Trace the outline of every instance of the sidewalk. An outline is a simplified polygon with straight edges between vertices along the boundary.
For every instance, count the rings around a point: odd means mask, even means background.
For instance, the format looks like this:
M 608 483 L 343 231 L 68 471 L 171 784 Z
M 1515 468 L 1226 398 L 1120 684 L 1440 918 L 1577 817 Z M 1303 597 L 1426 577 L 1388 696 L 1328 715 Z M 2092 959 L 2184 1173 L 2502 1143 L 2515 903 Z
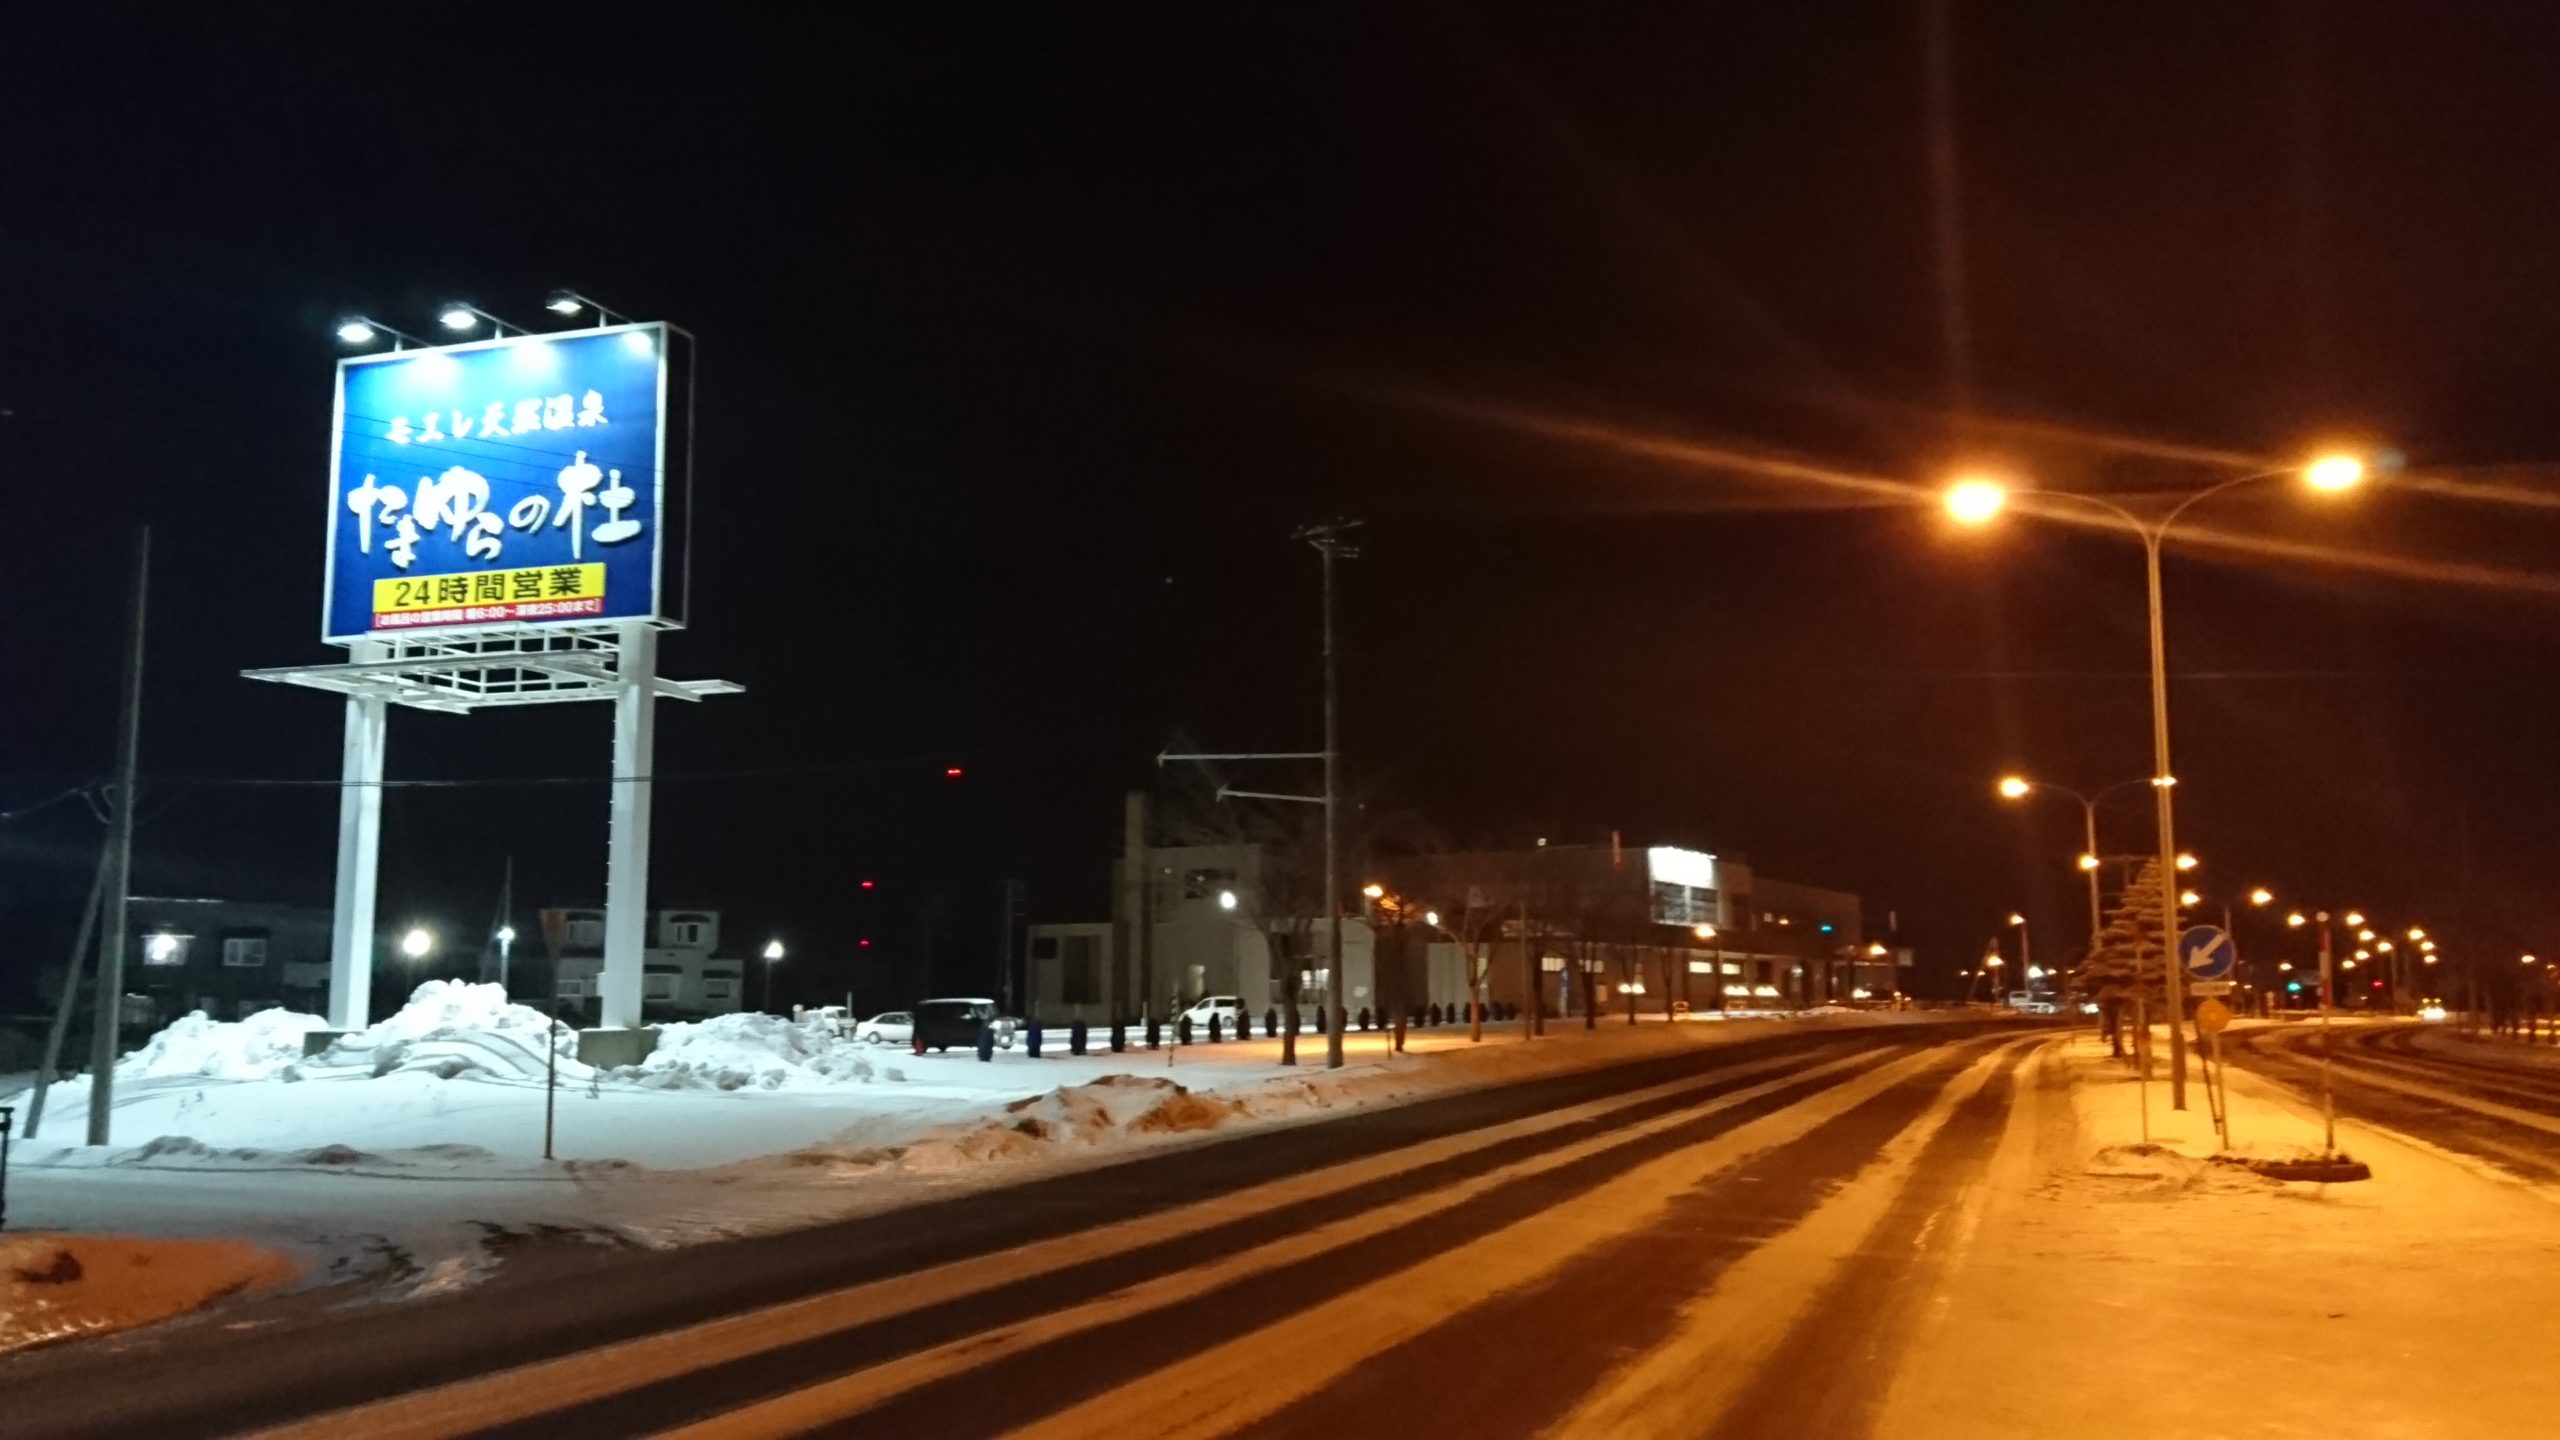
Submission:
M 1879 1435 L 1905 1440 L 1992 1436 L 2474 1436 L 2547 1434 L 2560 1386 L 2547 1367 L 2549 1291 L 2560 1275 L 2560 1197 L 2392 1133 L 2340 1121 L 2339 1148 L 2373 1166 L 2373 1181 L 2335 1186 L 2275 1183 L 2204 1159 L 2217 1149 L 2199 1085 L 2191 1112 L 2168 1111 L 2165 1084 L 2151 1086 L 2153 1148 L 2139 1147 L 2138 1093 L 2128 1071 L 2085 1034 L 2044 1048 L 1990 1170 L 1987 1203 L 1924 1327 L 1905 1353 Z M 2318 1110 L 2235 1069 L 2230 1078 L 2233 1141 L 2240 1152 L 2271 1156 L 2321 1148 Z

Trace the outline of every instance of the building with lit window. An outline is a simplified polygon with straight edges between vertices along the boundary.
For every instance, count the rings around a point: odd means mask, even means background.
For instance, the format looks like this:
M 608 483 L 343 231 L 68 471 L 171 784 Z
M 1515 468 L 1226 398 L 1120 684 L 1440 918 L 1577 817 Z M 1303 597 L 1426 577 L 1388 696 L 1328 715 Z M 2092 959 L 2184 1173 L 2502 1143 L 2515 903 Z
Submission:
M 1131 891 L 1114 866 L 1115 894 L 1130 895 L 1144 911 L 1139 923 L 1083 922 L 1033 924 L 1028 931 L 1026 994 L 1032 1015 L 1046 1023 L 1134 1021 L 1148 1012 L 1161 1018 L 1210 995 L 1233 995 L 1256 1019 L 1283 1008 L 1288 979 L 1294 970 L 1301 1010 L 1310 1017 L 1334 988 L 1328 927 L 1315 908 L 1291 901 L 1291 887 L 1269 872 L 1266 855 L 1252 844 L 1154 847 L 1145 852 L 1145 883 Z M 1342 985 L 1338 1002 L 1347 1012 L 1379 1011 L 1371 925 L 1346 915 L 1342 927 Z
M 644 1017 L 651 1021 L 690 1020 L 739 1011 L 745 1005 L 745 960 L 722 955 L 722 937 L 718 911 L 670 908 L 650 915 L 649 943 L 643 953 L 642 1002 Z M 597 1011 L 604 950 L 604 910 L 557 907 L 540 911 L 540 937 L 550 990 L 565 1015 L 591 1016 Z M 541 984 L 519 979 L 515 988 L 524 995 L 541 994 Z M 523 967 L 526 957 L 519 954 L 513 963 Z
M 329 973 L 331 913 L 327 908 L 207 898 L 136 897 L 129 902 L 124 973 L 128 1021 L 157 1026 L 198 1009 L 223 1021 L 278 1007 L 312 1013 L 325 1011 Z
M 1746 861 L 1690 849 L 1599 844 L 1403 856 L 1376 860 L 1343 883 L 1343 1007 L 1379 1015 L 1464 1004 L 1470 953 L 1485 966 L 1487 1000 L 1569 1016 L 1591 1008 L 1659 1013 L 1683 1004 L 1692 1012 L 1790 1009 L 1822 1004 L 1891 1004 L 1909 955 L 1867 941 L 1858 895 L 1759 875 Z M 1149 996 L 1159 1017 L 1205 996 L 1233 994 L 1255 1017 L 1279 1006 L 1280 979 L 1294 968 L 1307 1006 L 1331 983 L 1325 923 L 1292 904 L 1273 915 L 1265 855 L 1250 845 L 1154 847 L 1145 852 L 1146 885 L 1130 896 L 1144 908 L 1143 923 L 1073 922 L 1029 926 L 1025 994 L 1033 1015 L 1049 1023 L 1137 1018 Z

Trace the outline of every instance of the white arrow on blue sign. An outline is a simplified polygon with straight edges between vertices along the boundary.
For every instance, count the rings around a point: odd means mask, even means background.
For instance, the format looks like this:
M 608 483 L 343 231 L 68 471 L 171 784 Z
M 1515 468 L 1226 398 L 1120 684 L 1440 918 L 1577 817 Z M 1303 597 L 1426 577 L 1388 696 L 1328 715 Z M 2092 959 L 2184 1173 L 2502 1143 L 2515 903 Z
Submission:
M 2236 960 L 2236 947 L 2230 935 L 2218 926 L 2193 926 L 2181 934 L 2178 945 L 2182 965 L 2190 978 L 2210 980 L 2223 978 L 2231 972 Z

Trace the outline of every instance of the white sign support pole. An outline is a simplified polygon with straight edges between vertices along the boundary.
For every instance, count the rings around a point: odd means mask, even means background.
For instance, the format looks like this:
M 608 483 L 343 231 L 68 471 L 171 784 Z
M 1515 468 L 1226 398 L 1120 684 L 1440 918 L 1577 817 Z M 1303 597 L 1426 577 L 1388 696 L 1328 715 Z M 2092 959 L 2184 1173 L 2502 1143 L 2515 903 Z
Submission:
M 378 697 L 351 694 L 346 703 L 340 799 L 340 824 L 333 917 L 328 1019 L 333 1029 L 350 1030 L 364 1028 L 370 1020 L 370 990 L 376 946 L 376 902 L 388 702 Z M 351 664 L 385 659 L 388 646 L 367 639 L 349 646 Z
M 600 991 L 602 1027 L 633 1030 L 641 1024 L 644 956 L 647 940 L 647 882 L 654 748 L 654 712 L 657 684 L 657 630 L 645 622 L 621 625 L 614 704 L 614 738 L 606 897 L 605 949 Z

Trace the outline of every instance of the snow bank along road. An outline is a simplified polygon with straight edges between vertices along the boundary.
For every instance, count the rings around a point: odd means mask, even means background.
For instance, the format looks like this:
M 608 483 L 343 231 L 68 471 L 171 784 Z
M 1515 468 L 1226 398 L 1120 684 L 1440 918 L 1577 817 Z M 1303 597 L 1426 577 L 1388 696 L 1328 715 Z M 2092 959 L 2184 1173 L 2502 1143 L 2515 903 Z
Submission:
M 1153 1435 L 1402 1433 L 1827 1435 L 1865 1431 L 1952 1235 L 1962 1235 L 2008 1118 L 2019 1063 L 2054 1031 L 2005 1021 L 1783 1035 L 1458 1095 L 1175 1152 L 817 1229 L 652 1254 L 390 1306 L 178 1326 L 0 1363 L 6 1434 L 540 1435 Z
M 2490 1162 L 2530 1181 L 2560 1182 L 2560 1068 L 2549 1063 L 2548 1052 L 2512 1043 L 2466 1042 L 2449 1029 L 2421 1023 L 2357 1022 L 2334 1027 L 2333 1091 L 2338 1111 Z M 2317 1098 L 2321 1038 L 2316 1024 L 2294 1023 L 2244 1033 L 2235 1058 L 2305 1095 Z

